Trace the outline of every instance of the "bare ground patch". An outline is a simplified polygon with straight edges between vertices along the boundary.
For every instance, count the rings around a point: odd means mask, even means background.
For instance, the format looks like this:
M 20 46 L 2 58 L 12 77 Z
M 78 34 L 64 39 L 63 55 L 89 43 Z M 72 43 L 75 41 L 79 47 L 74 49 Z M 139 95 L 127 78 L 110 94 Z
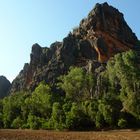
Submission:
M 10 130 L 4 129 L 6 130 L 1 129 L 3 130 L 0 130 L 0 140 L 140 140 L 140 131 L 130 131 L 126 130 L 122 131 L 116 131 L 98 132 L 59 132 L 55 131 L 37 130 Z

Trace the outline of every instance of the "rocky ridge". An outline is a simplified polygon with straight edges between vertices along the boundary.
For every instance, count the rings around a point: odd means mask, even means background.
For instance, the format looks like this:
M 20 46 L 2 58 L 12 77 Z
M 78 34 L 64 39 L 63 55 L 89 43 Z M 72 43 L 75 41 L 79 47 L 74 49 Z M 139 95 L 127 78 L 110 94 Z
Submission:
M 76 28 L 65 37 L 62 42 L 56 42 L 52 44 L 49 48 L 45 47 L 41 47 L 38 43 L 33 45 L 30 57 L 30 63 L 26 63 L 23 69 L 15 79 L 12 83 L 11 92 L 14 92 L 24 90 L 32 90 L 43 80 L 52 85 L 57 81 L 57 77 L 68 72 L 70 66 L 74 66 L 83 67 L 85 70 L 93 72 L 100 66 L 106 63 L 110 57 L 114 56 L 117 53 L 129 50 L 134 48 L 137 44 L 138 40 L 136 36 L 132 31 L 125 21 L 122 13 L 121 13 L 115 8 L 105 3 L 101 4 L 96 4 L 93 10 L 88 14 L 87 18 L 81 20 L 79 27 Z

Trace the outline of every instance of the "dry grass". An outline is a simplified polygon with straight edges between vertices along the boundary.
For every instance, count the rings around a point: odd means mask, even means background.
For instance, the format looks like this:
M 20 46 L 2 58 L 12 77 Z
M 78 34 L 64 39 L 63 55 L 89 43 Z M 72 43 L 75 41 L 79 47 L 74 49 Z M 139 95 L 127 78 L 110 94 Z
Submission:
M 122 131 L 116 131 L 98 132 L 58 132 L 54 131 L 36 130 L 0 130 L 0 140 L 140 140 L 140 131 L 132 131 L 128 130 Z

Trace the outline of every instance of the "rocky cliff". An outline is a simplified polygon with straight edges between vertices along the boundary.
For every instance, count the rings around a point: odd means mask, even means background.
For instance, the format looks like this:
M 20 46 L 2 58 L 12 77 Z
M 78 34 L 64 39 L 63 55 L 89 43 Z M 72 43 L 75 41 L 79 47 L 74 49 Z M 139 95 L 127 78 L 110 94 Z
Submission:
M 54 84 L 59 76 L 68 72 L 70 66 L 77 66 L 85 68 L 88 71 L 93 71 L 101 65 L 107 63 L 108 59 L 117 53 L 129 50 L 129 49 L 133 49 L 136 45 L 138 41 L 136 36 L 129 27 L 124 19 L 123 14 L 119 12 L 116 8 L 114 8 L 106 3 L 102 4 L 96 4 L 93 10 L 89 13 L 87 17 L 80 22 L 79 27 L 76 28 L 65 37 L 62 42 L 56 42 L 52 44 L 49 48 L 45 47 L 44 48 L 37 44 L 32 45 L 32 51 L 30 57 L 30 63 L 25 64 L 23 69 L 15 79 L 12 83 L 11 93 L 12 92 L 23 90 L 33 90 L 37 86 L 39 82 L 43 80 L 50 84 Z
M 2 98 L 8 95 L 9 95 L 9 91 L 11 86 L 11 82 L 10 84 L 9 80 L 7 80 L 7 78 L 3 76 L 0 76 L 0 98 Z

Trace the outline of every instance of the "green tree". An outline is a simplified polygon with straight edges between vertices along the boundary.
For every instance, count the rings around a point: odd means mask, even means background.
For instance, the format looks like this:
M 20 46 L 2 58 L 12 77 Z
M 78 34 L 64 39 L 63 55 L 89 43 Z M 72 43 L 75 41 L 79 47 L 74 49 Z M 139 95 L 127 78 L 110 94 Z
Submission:
M 34 115 L 30 113 L 28 116 L 27 122 L 27 126 L 28 125 L 30 129 L 37 129 L 41 128 L 41 122 L 39 117 L 37 117 Z
M 68 74 L 68 75 L 61 76 L 60 78 L 59 78 L 62 82 L 58 84 L 66 93 L 66 97 L 67 97 L 74 100 L 81 100 L 81 99 L 83 95 L 82 95 L 83 93 L 82 92 L 84 81 L 84 71 L 80 68 L 71 68 L 69 73 Z
M 0 128 L 4 127 L 3 126 L 3 104 L 1 99 L 0 101 Z
M 103 115 L 99 110 L 96 115 L 95 122 L 96 128 L 100 129 L 101 128 L 103 127 L 105 123 Z
M 65 125 L 64 126 L 65 119 L 65 115 L 63 110 L 60 104 L 61 103 L 56 102 L 54 104 L 53 102 L 52 113 L 51 120 L 53 123 L 54 130 L 55 129 L 61 129 L 59 130 L 64 129 Z
M 73 101 L 81 101 L 91 97 L 91 99 L 93 95 L 93 91 L 95 87 L 94 83 L 95 84 L 94 76 L 91 74 L 85 73 L 85 71 L 81 68 L 74 67 L 76 68 L 74 68 L 72 67 L 67 75 L 61 76 L 60 75 L 59 80 L 62 81 L 58 83 L 58 86 L 64 90 L 66 94 L 66 98 L 69 98 Z
M 87 111 L 86 115 L 87 113 L 89 117 L 91 121 L 91 122 L 95 124 L 97 112 L 98 112 L 98 100 L 96 99 L 94 99 L 90 101 L 88 105 L 86 111 L 87 109 Z
M 21 128 L 22 128 L 23 124 L 24 124 L 23 120 L 19 117 L 15 118 L 17 119 L 14 119 L 11 125 L 11 127 L 16 129 Z
M 108 84 L 109 88 L 108 92 L 116 94 L 119 96 L 122 103 L 123 107 L 122 111 L 127 112 L 132 114 L 136 117 L 139 118 L 140 112 L 139 113 L 140 107 L 139 105 L 140 101 L 140 68 L 137 61 L 138 59 L 137 53 L 133 51 L 130 51 L 122 53 L 116 55 L 107 63 L 107 67 L 106 74 L 108 75 L 110 84 Z
M 73 130 L 78 130 L 76 129 L 80 130 L 89 129 L 90 125 L 90 122 L 88 117 L 83 111 L 77 103 L 72 103 L 72 105 L 71 109 L 66 115 L 66 128 Z
M 13 121 L 15 119 L 19 116 L 21 116 L 21 111 L 22 113 L 21 109 L 21 105 L 22 106 L 24 105 L 24 101 L 27 96 L 27 94 L 21 93 L 17 93 L 15 94 L 14 94 L 10 96 L 3 99 L 3 118 L 4 128 L 10 128 Z
M 32 94 L 33 95 L 25 100 L 26 106 L 25 104 L 26 110 L 27 112 L 27 110 L 29 111 L 24 114 L 28 114 L 30 113 L 36 116 L 48 119 L 51 117 L 52 107 L 51 107 L 53 103 L 52 94 L 51 90 L 49 86 L 42 82 L 42 84 L 41 82 Z M 23 109 L 24 111 L 24 108 Z

